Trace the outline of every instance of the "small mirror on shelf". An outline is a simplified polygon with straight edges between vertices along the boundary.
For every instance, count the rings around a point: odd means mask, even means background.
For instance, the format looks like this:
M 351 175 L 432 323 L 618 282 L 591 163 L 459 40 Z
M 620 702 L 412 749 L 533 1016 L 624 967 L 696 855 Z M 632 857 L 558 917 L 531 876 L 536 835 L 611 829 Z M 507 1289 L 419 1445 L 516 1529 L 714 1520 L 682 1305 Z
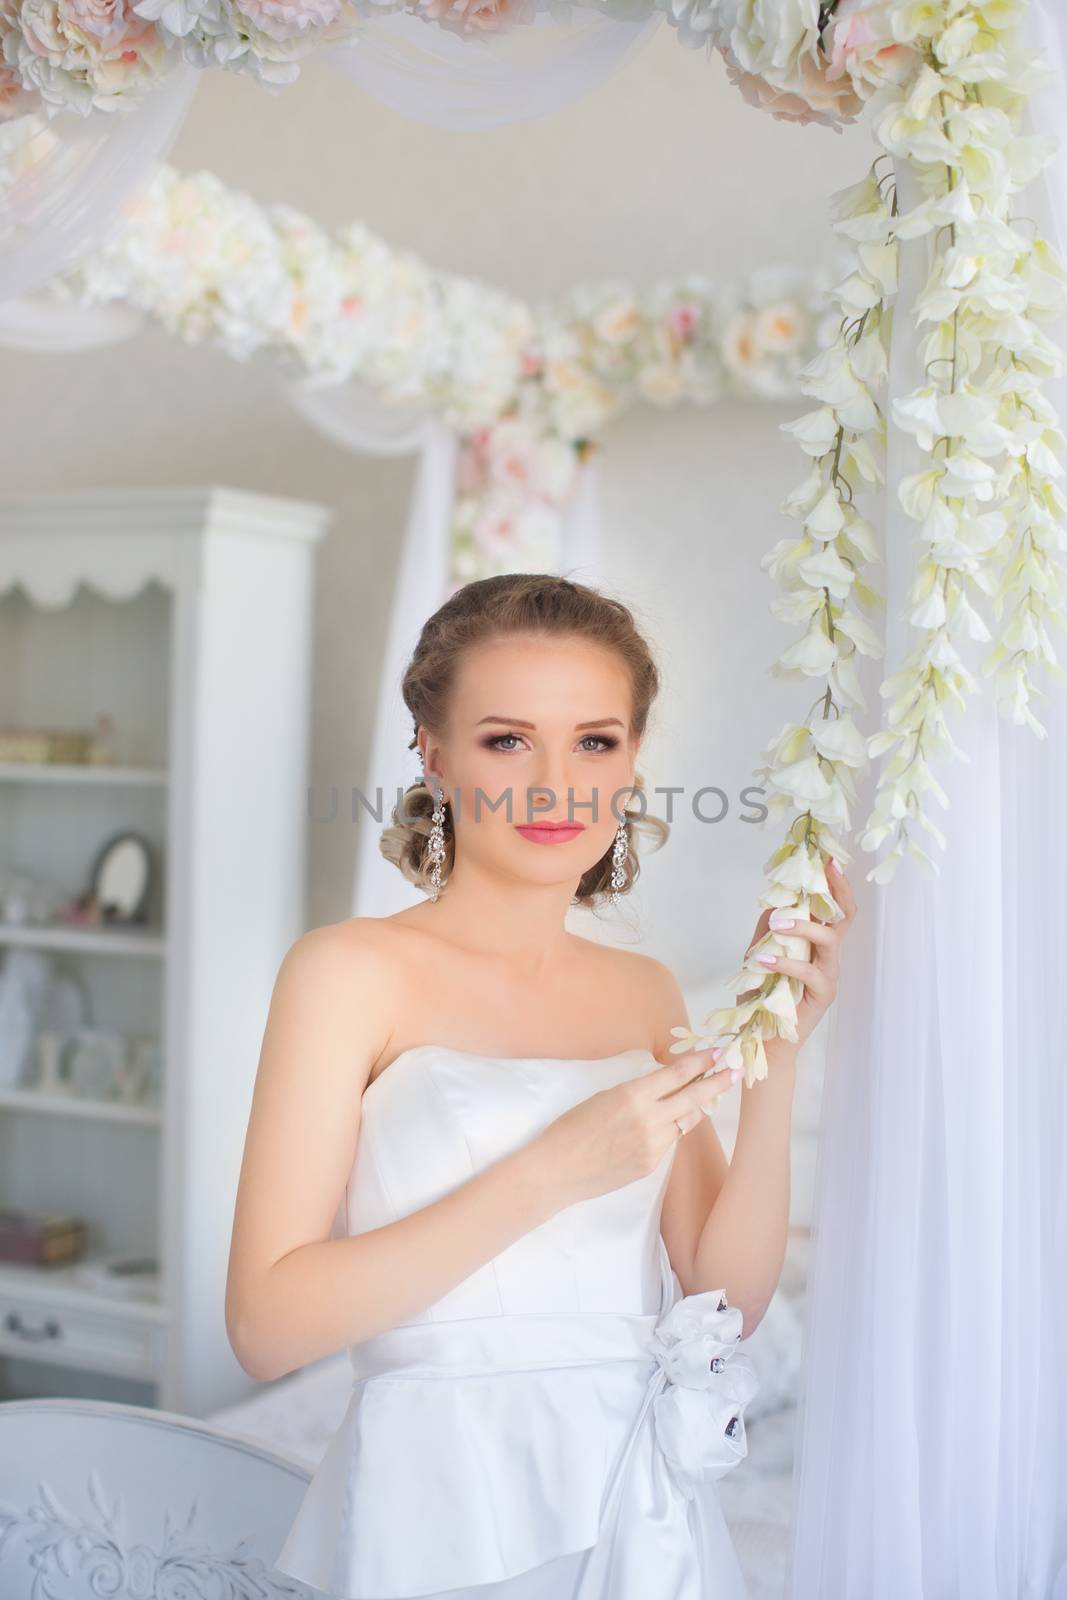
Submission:
M 126 831 L 115 836 L 101 849 L 91 874 L 89 896 L 98 910 L 101 920 L 110 923 L 137 923 L 145 920 L 152 879 L 152 855 L 148 841 L 135 831 Z

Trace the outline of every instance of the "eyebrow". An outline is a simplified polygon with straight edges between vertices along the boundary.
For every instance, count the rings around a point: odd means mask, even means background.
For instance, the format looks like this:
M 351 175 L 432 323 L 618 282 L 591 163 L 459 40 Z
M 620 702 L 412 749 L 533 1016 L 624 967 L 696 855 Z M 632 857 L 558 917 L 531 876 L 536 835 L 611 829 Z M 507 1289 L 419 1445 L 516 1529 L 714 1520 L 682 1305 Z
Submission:
M 534 723 L 511 717 L 492 715 L 481 718 L 476 727 L 486 722 L 499 722 L 533 730 L 537 727 Z M 587 729 L 612 725 L 624 726 L 621 720 L 616 717 L 609 717 L 593 721 L 581 722 L 574 725 L 576 730 Z

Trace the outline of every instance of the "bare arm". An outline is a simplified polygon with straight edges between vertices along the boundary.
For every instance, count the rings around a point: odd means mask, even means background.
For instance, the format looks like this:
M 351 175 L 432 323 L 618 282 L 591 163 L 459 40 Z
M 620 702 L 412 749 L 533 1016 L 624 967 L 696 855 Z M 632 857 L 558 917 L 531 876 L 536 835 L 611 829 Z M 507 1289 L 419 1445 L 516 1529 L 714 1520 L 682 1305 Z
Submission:
M 436 1300 L 568 1202 L 530 1145 L 500 1160 L 427 1207 L 387 1225 L 355 1236 L 331 1239 L 328 1234 L 355 1158 L 362 1092 L 388 1037 L 392 987 L 389 965 L 374 937 L 357 920 L 313 930 L 295 942 L 281 964 L 274 988 L 257 1073 L 236 1202 L 226 1296 L 226 1327 L 231 1344 L 244 1370 L 265 1382 L 403 1322 Z
M 742 1083 L 738 1132 L 724 1182 L 700 1234 L 694 1261 L 694 1277 L 699 1288 L 723 1287 L 731 1304 L 741 1308 L 746 1338 L 760 1322 L 779 1283 L 788 1240 L 791 1173 L 791 1129 L 797 1047 L 779 1038 L 767 1041 L 768 1077 L 749 1088 Z
M 702 1116 L 699 1124 L 686 1134 L 678 1146 L 661 1211 L 661 1230 L 671 1262 L 685 1294 L 697 1292 L 703 1286 L 695 1281 L 694 1263 L 701 1232 L 726 1179 L 729 1163 L 715 1126 L 707 1116 Z M 696 1053 L 682 1052 L 672 1055 L 669 1047 L 677 1042 L 670 1031 L 672 1025 L 690 1026 L 684 996 L 674 974 L 661 962 L 648 957 L 653 983 L 652 1002 L 658 1019 L 655 1054 L 664 1062 L 698 1058 Z M 712 1065 L 710 1053 L 702 1053 L 708 1067 Z
M 742 1310 L 744 1335 L 750 1334 L 762 1317 L 779 1281 L 787 1244 L 790 1203 L 790 1139 L 796 1048 L 780 1040 L 768 1041 L 769 1079 L 749 1090 L 742 1087 L 739 1126 L 732 1157 L 727 1159 L 716 1129 L 707 1117 L 680 1142 L 664 1202 L 661 1226 L 670 1257 L 685 1294 L 722 1288 L 731 1304 Z M 657 962 L 661 1058 L 670 1059 L 671 1025 L 690 1026 L 684 995 L 669 969 Z M 681 1052 L 672 1059 L 698 1059 L 704 1052 Z

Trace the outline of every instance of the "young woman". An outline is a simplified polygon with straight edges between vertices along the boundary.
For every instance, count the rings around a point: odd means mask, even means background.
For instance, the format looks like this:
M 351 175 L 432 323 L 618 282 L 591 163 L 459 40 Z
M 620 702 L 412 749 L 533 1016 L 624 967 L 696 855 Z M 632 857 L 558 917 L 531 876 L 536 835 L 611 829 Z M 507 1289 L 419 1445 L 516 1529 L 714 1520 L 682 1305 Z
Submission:
M 267 1019 L 234 1218 L 226 1309 L 229 1338 L 244 1369 L 266 1381 L 348 1346 L 354 1371 L 353 1398 L 286 1536 L 276 1570 L 349 1600 L 724 1600 L 746 1592 L 714 1481 L 746 1453 L 742 1412 L 757 1384 L 737 1341 L 758 1325 L 779 1280 L 789 1216 L 789 1138 L 797 1044 L 771 1043 L 768 1078 L 742 1091 L 739 1131 L 729 1163 L 706 1112 L 730 1084 L 706 1052 L 670 1055 L 673 1025 L 689 1025 L 679 983 L 658 959 L 579 938 L 564 927 L 569 905 L 597 905 L 637 879 L 636 830 L 666 827 L 624 814 L 659 677 L 651 653 L 624 604 L 549 574 L 510 574 L 465 585 L 426 622 L 402 684 L 424 770 L 383 836 L 382 851 L 431 897 L 401 914 L 325 925 L 298 938 L 281 963 Z M 836 992 L 838 941 L 855 908 L 844 876 L 829 866 L 830 889 L 847 918 L 834 926 L 800 920 L 792 930 L 812 941 L 812 960 L 776 963 L 805 983 L 798 1019 L 802 1043 Z

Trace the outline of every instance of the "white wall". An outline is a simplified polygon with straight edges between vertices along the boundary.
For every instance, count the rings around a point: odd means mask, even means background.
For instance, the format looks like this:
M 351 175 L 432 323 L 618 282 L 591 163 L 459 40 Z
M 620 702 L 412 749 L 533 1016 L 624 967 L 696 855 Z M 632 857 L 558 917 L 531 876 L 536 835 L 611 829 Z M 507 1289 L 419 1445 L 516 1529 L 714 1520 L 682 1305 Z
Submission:
M 635 283 L 691 269 L 728 277 L 763 262 L 817 263 L 828 246 L 827 196 L 863 174 L 872 155 L 867 132 L 788 127 L 755 112 L 731 88 L 718 59 L 683 50 L 665 24 L 648 47 L 583 102 L 541 122 L 477 134 L 449 134 L 400 119 L 323 66 L 307 66 L 299 82 L 276 96 L 229 74 L 206 75 L 169 160 L 185 170 L 208 168 L 264 201 L 285 200 L 330 225 L 354 217 L 449 269 L 477 274 L 535 298 L 558 293 L 581 277 L 624 277 Z M 0 473 L 9 490 L 214 482 L 320 500 L 336 508 L 336 524 L 320 549 L 312 781 L 346 790 L 360 780 L 411 463 L 349 457 L 311 431 L 265 380 L 273 363 L 263 355 L 246 364 L 151 333 L 125 345 L 69 357 L 0 354 L 9 406 L 0 447 Z M 804 460 L 776 425 L 801 407 L 719 407 L 697 413 L 633 412 L 613 427 L 599 468 L 611 559 L 606 584 L 636 605 L 661 651 L 668 685 L 644 769 L 648 783 L 718 784 L 735 797 L 783 720 L 806 709 L 805 685 L 783 686 L 766 671 L 790 636 L 768 613 L 772 590 L 758 559 L 789 526 L 776 509 L 783 493 L 801 474 Z M 738 822 L 735 811 L 719 826 L 679 825 L 666 852 L 648 859 L 640 925 L 647 947 L 674 963 L 688 985 L 733 966 L 752 932 L 762 865 L 778 836 Z M 350 824 L 312 828 L 308 923 L 347 916 L 355 838 Z

